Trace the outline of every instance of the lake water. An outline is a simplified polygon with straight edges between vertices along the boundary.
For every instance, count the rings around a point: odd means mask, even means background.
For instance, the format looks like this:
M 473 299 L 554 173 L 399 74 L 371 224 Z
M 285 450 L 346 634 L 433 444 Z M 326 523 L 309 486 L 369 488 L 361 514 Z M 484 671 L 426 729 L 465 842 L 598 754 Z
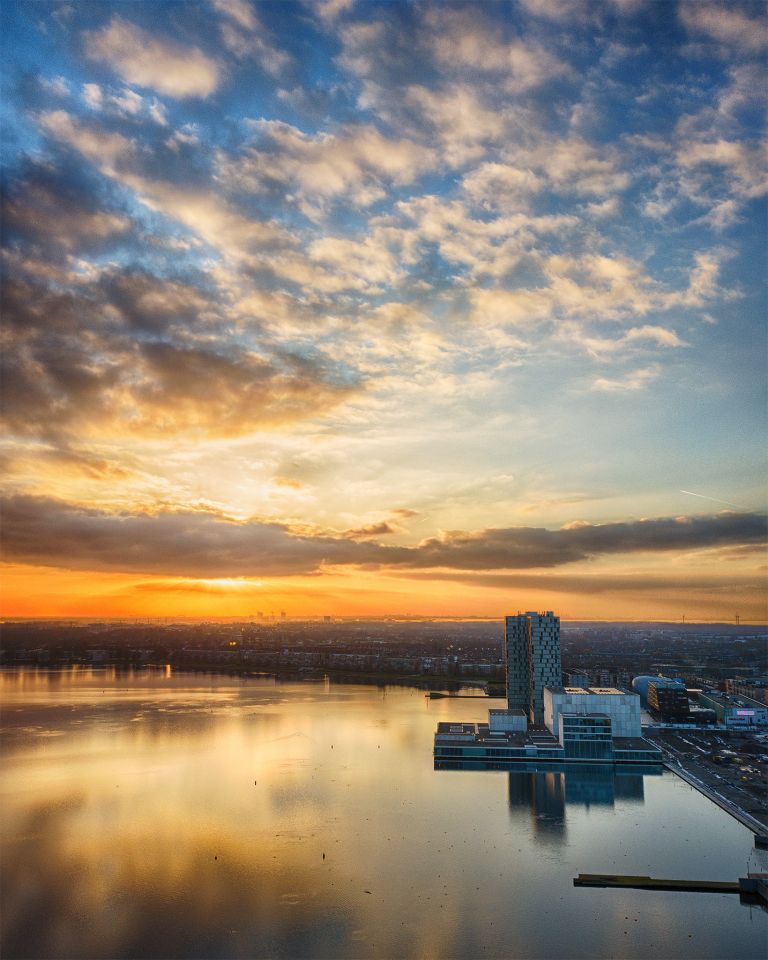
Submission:
M 495 700 L 429 699 L 418 689 L 143 671 L 128 673 L 83 668 L 54 672 L 18 669 L 0 671 L 3 711 L 2 760 L 2 957 L 91 958 L 435 958 L 761 958 L 765 955 L 768 914 L 727 895 L 573 888 L 578 872 L 609 872 L 678 878 L 731 880 L 761 867 L 749 831 L 672 774 L 615 777 L 595 770 L 563 775 L 433 770 L 432 737 L 438 720 L 482 721 Z

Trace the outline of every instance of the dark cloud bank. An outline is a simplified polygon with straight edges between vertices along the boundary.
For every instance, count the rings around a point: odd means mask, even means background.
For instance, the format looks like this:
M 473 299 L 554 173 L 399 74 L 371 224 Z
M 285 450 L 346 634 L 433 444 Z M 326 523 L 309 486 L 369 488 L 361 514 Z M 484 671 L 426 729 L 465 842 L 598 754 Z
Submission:
M 766 516 L 758 513 L 736 512 L 600 524 L 580 524 L 556 530 L 531 527 L 513 527 L 470 532 L 452 531 L 412 546 L 394 546 L 356 540 L 347 535 L 309 535 L 292 531 L 288 525 L 254 520 L 240 523 L 210 512 L 166 511 L 150 515 L 106 513 L 43 497 L 16 495 L 3 500 L 1 533 L 4 558 L 8 561 L 90 571 L 115 571 L 189 577 L 285 576 L 314 574 L 330 564 L 413 570 L 443 568 L 468 571 L 546 569 L 611 554 L 755 546 L 756 550 L 766 540 Z

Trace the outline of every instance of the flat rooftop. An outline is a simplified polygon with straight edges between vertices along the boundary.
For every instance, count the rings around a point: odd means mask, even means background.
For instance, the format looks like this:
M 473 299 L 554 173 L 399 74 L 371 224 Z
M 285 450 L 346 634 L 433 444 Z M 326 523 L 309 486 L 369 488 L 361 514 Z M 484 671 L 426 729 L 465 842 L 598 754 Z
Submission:
M 548 729 L 539 727 L 529 728 L 527 732 L 517 731 L 491 731 L 487 723 L 461 723 L 439 722 L 437 734 L 440 738 L 439 745 L 442 750 L 451 746 L 464 747 L 474 744 L 478 746 L 516 748 L 535 747 L 539 753 L 537 757 L 546 759 L 548 750 L 562 750 L 559 740 Z M 648 751 L 659 753 L 658 748 L 651 742 L 641 737 L 613 737 L 613 749 L 628 751 Z
M 445 735 L 451 734 L 461 736 L 466 736 L 475 735 L 477 731 L 477 725 L 472 723 L 438 722 L 438 734 Z
M 742 695 L 730 694 L 717 691 L 711 691 L 703 694 L 706 698 L 713 700 L 726 707 L 731 706 L 736 707 L 761 708 L 765 709 L 766 704 L 760 701 Z
M 652 742 L 640 737 L 614 737 L 613 742 L 615 749 L 626 750 L 657 750 L 658 748 Z
M 573 695 L 586 695 L 590 694 L 623 696 L 630 695 L 627 691 L 612 687 L 550 687 L 549 690 L 553 693 Z

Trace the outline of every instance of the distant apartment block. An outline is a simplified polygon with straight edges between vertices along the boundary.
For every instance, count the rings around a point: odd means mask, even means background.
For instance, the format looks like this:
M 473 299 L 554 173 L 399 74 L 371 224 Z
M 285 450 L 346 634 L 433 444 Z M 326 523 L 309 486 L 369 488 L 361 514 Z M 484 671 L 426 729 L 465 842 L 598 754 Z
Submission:
M 732 696 L 744 696 L 762 703 L 768 706 L 768 677 L 753 677 L 748 679 L 740 678 L 731 678 L 725 680 L 726 693 Z
M 648 708 L 652 715 L 663 722 L 676 723 L 687 723 L 690 719 L 690 712 L 689 697 L 685 684 L 680 681 L 659 677 L 649 682 L 647 696 Z
M 578 670 L 566 674 L 567 686 L 572 687 L 588 687 L 591 682 L 588 672 L 584 670 Z

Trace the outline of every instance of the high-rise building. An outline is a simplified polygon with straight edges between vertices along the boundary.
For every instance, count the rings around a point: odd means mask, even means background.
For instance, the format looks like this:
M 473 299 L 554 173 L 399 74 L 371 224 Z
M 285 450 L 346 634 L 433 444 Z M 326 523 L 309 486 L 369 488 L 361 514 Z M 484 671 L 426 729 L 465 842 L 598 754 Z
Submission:
M 560 687 L 562 683 L 562 670 L 560 645 L 559 618 L 549 611 L 545 613 L 528 612 L 506 617 L 506 630 L 507 696 L 509 709 L 521 709 L 525 711 L 532 725 L 544 725 L 544 697 L 543 692 L 545 687 Z

